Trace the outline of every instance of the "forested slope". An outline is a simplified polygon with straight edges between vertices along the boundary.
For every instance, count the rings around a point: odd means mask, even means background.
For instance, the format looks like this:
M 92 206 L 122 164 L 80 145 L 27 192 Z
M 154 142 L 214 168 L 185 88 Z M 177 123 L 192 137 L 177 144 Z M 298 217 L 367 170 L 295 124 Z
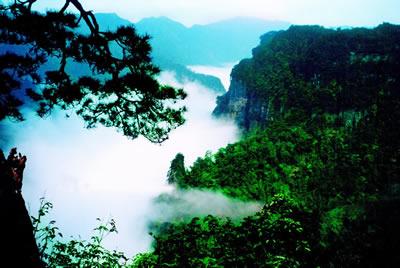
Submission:
M 380 92 L 386 96 L 397 93 L 398 84 L 400 27 L 388 24 L 383 24 L 373 29 L 359 28 L 343 30 L 326 29 L 319 26 L 291 26 L 288 31 L 270 32 L 262 36 L 260 45 L 253 50 L 253 58 L 242 60 L 232 71 L 232 84 L 228 93 L 219 99 L 214 114 L 232 117 L 243 127 L 247 129 L 258 124 L 262 125 L 284 113 L 297 109 L 306 117 L 316 113 L 325 112 L 336 114 L 349 110 L 356 111 L 365 111 L 376 101 Z
M 188 223 L 164 223 L 155 234 L 154 252 L 137 257 L 137 266 L 156 265 L 203 267 L 393 267 L 398 261 L 400 210 L 400 184 L 399 177 L 400 145 L 399 141 L 400 103 L 399 73 L 400 65 L 400 26 L 384 24 L 374 29 L 331 30 L 316 26 L 295 26 L 286 31 L 264 34 L 261 45 L 253 50 L 253 58 L 242 61 L 232 72 L 233 83 L 228 93 L 220 98 L 215 114 L 233 117 L 246 133 L 240 141 L 199 159 L 189 168 L 184 168 L 182 155 L 178 155 L 172 163 L 168 181 L 183 189 L 198 188 L 224 192 L 230 196 L 246 200 L 260 200 L 267 204 L 261 212 L 238 222 L 211 217 L 195 219 Z

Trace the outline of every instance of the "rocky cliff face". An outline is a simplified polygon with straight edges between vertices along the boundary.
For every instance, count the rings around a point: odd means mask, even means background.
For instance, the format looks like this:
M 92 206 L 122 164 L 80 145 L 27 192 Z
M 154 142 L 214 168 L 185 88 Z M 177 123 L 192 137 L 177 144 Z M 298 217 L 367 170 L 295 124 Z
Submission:
M 253 49 L 253 58 L 243 60 L 233 68 L 231 75 L 231 83 L 229 89 L 225 95 L 218 97 L 217 101 L 217 105 L 213 113 L 214 116 L 225 118 L 228 118 L 235 121 L 242 129 L 247 130 L 258 125 L 265 125 L 268 121 L 270 114 L 270 107 L 268 95 L 265 90 L 259 90 L 260 85 L 253 83 L 256 79 L 254 75 L 261 72 L 254 64 L 254 57 L 262 47 L 266 46 L 278 32 L 272 32 L 267 33 L 260 37 L 260 45 Z
M 268 102 L 265 101 L 265 98 L 260 98 L 255 91 L 250 88 L 246 87 L 245 83 L 241 81 L 236 77 L 233 76 L 231 82 L 228 92 L 217 99 L 217 105 L 212 114 L 218 117 L 227 118 L 235 121 L 242 129 L 247 130 L 257 125 L 267 123 L 269 108 Z

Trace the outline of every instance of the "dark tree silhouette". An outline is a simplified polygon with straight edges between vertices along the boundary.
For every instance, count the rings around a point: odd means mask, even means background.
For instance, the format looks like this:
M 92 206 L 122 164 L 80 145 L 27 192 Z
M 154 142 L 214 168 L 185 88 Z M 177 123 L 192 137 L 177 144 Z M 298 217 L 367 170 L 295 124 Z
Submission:
M 0 120 L 7 118 L 23 120 L 20 109 L 24 102 L 24 92 L 38 105 L 37 113 L 41 116 L 47 115 L 56 107 L 63 109 L 74 109 L 84 120 L 89 128 L 101 124 L 108 127 L 115 127 L 125 135 L 132 138 L 142 135 L 153 142 L 161 142 L 165 140 L 169 131 L 184 123 L 183 115 L 184 107 L 177 108 L 175 103 L 186 96 L 183 90 L 159 84 L 155 77 L 161 71 L 151 63 L 149 36 L 139 36 L 133 27 L 121 27 L 114 31 L 101 31 L 93 13 L 85 10 L 78 0 L 66 0 L 61 10 L 41 14 L 31 9 L 37 0 L 16 1 L 8 6 L 0 5 L 0 42 L 3 50 L 0 54 Z M 78 77 L 71 75 L 67 70 L 67 66 L 72 64 L 89 67 L 89 73 Z M 87 35 L 79 33 L 78 29 L 82 20 L 88 27 L 91 33 Z M 70 6 L 77 9 L 79 16 L 66 12 Z M 47 69 L 57 61 L 56 68 Z

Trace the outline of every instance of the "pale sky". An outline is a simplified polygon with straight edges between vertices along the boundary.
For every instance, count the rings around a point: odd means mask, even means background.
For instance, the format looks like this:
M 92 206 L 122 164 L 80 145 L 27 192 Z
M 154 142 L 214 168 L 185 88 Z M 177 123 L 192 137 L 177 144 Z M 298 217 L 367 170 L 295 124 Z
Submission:
M 98 12 L 114 12 L 122 17 L 135 22 L 145 17 L 166 16 L 183 23 L 187 25 L 198 24 L 204 24 L 228 18 L 242 16 L 281 20 L 287 21 L 296 24 L 319 24 L 327 26 L 372 26 L 384 22 L 388 22 L 400 24 L 400 0 L 144 0 L 85 0 L 81 1 L 86 8 Z M 42 9 L 50 7 L 56 7 L 64 2 L 59 0 L 39 0 L 36 7 Z

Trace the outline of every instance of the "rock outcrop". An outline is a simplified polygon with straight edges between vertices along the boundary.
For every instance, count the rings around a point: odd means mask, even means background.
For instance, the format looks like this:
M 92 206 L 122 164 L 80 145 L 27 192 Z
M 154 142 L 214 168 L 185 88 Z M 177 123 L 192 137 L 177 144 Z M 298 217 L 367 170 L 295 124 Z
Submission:
M 0 267 L 17 267 L 30 268 L 43 267 L 40 258 L 39 251 L 34 236 L 32 223 L 23 198 L 21 193 L 23 173 L 25 167 L 26 157 L 16 153 L 16 149 L 12 149 L 7 159 L 0 149 L 0 213 L 1 217 L 0 224 L 1 236 L 0 263 Z
M 266 123 L 267 121 L 269 108 L 268 102 L 261 98 L 252 90 L 246 87 L 245 83 L 233 77 L 228 92 L 224 95 L 217 98 L 217 106 L 212 114 L 218 117 L 227 118 L 234 121 L 243 129 L 247 130 L 257 125 Z

